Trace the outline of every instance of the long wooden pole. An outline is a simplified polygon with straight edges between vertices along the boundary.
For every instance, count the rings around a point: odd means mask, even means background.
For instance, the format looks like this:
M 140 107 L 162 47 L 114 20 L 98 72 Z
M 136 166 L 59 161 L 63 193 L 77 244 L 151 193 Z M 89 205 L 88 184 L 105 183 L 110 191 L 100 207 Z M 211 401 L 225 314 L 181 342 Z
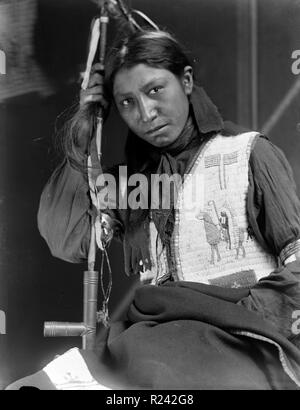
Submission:
M 72 336 L 77 337 L 82 337 L 82 348 L 85 350 L 94 350 L 96 338 L 97 314 L 99 273 L 94 269 L 96 258 L 96 241 L 95 224 L 91 225 L 91 235 L 88 259 L 88 270 L 84 272 L 83 294 L 83 322 L 79 323 L 67 322 L 45 322 L 44 327 L 44 337 L 68 337 Z M 107 29 L 109 20 L 106 1 L 101 3 L 100 27 L 99 58 L 102 73 L 104 74 L 104 67 L 107 37 Z M 103 110 L 101 106 L 97 118 L 96 141 L 99 164 L 99 173 L 102 173 L 101 164 L 101 144 L 102 134 Z M 97 213 L 100 213 L 99 208 Z

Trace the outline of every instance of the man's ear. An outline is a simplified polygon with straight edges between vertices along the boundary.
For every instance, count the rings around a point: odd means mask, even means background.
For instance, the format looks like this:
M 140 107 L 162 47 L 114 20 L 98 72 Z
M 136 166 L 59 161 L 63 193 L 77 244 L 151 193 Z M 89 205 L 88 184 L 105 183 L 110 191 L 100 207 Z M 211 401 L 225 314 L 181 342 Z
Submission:
M 186 66 L 184 69 L 182 77 L 182 81 L 185 93 L 188 96 L 190 96 L 193 90 L 194 83 L 193 78 L 193 70 L 191 66 Z

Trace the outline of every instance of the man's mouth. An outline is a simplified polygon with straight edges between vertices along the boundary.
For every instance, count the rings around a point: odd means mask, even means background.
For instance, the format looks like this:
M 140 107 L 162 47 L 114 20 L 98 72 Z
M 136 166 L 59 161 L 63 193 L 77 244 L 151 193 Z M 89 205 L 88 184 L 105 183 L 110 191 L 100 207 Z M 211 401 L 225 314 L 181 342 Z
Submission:
M 159 132 L 164 128 L 168 125 L 167 124 L 163 124 L 163 125 L 155 127 L 146 132 L 146 133 L 148 136 L 153 135 Z

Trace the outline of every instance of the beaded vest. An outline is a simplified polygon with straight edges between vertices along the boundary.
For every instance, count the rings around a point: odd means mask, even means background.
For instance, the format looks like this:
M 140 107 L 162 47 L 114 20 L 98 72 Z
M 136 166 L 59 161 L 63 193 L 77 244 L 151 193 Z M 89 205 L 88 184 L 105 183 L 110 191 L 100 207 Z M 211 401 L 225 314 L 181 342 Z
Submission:
M 208 141 L 201 148 L 193 162 L 189 173 L 185 175 L 184 181 L 178 191 L 175 213 L 175 224 L 171 242 L 172 263 L 166 259 L 166 251 L 162 246 L 154 224 L 150 221 L 150 249 L 152 269 L 141 274 L 141 280 L 156 284 L 171 276 L 175 280 L 192 281 L 226 287 L 251 287 L 261 278 L 270 274 L 277 266 L 276 258 L 265 251 L 251 234 L 248 226 L 246 205 L 248 188 L 249 157 L 254 143 L 259 134 L 252 131 L 234 136 L 223 136 L 219 134 Z

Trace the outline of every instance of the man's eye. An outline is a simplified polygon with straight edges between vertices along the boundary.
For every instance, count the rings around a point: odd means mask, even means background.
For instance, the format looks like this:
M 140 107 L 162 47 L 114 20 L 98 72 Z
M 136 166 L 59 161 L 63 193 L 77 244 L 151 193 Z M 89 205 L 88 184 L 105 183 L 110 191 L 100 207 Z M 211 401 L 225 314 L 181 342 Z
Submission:
M 153 87 L 150 91 L 149 94 L 156 94 L 162 90 L 164 88 L 161 86 L 155 86 L 157 87 Z
M 133 100 L 132 98 L 126 98 L 122 100 L 120 100 L 118 104 L 119 104 L 121 108 L 127 108 L 132 105 L 134 101 Z
M 129 106 L 130 102 L 130 100 L 129 99 L 125 99 L 121 101 L 120 104 L 121 106 L 125 108 Z

